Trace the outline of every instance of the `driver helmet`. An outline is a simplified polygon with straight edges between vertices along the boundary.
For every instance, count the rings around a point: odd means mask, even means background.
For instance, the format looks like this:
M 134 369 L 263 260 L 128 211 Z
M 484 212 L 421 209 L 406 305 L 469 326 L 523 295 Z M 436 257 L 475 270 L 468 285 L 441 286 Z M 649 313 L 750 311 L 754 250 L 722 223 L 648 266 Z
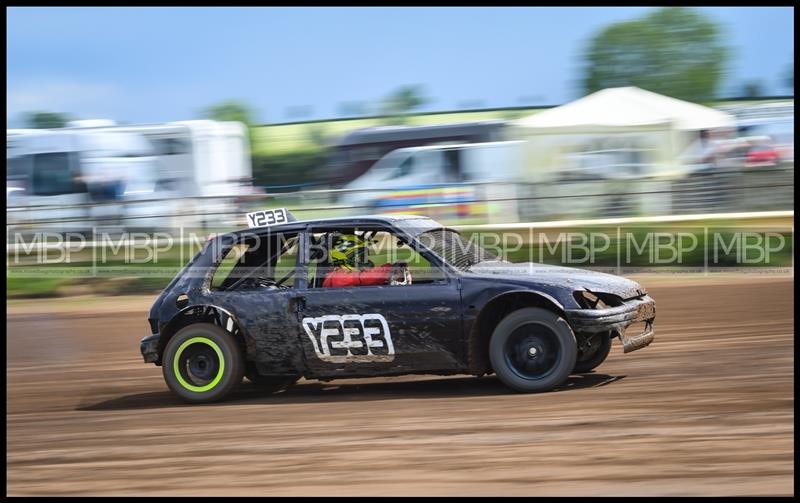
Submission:
M 340 235 L 335 238 L 333 245 L 330 251 L 330 259 L 332 264 L 337 267 L 344 267 L 351 270 L 363 265 L 368 265 L 368 250 L 367 243 L 359 237 L 353 234 Z

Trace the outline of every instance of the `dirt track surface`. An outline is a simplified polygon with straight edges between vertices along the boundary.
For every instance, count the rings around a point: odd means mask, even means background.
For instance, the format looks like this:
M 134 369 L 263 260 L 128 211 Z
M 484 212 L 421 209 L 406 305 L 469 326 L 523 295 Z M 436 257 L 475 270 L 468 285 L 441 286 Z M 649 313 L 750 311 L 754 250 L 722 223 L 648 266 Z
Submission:
M 168 392 L 159 368 L 142 363 L 137 343 L 147 332 L 146 313 L 150 299 L 143 300 L 140 312 L 123 303 L 124 312 L 48 312 L 49 302 L 30 301 L 23 310 L 9 308 L 7 324 L 7 494 L 12 495 L 84 494 L 151 495 L 633 495 L 793 495 L 793 444 L 793 281 L 748 279 L 731 281 L 643 282 L 657 302 L 656 341 L 649 347 L 625 356 L 616 342 L 610 358 L 592 374 L 572 377 L 559 391 L 525 396 L 511 392 L 493 377 L 411 377 L 300 383 L 285 393 L 267 397 L 245 383 L 230 401 L 206 406 L 185 405 Z

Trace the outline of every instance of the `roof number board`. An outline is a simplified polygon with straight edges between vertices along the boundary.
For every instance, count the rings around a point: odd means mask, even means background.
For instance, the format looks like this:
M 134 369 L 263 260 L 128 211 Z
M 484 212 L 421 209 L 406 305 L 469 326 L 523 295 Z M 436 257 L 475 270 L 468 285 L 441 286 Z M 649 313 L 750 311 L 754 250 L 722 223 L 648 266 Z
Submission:
M 284 208 L 277 208 L 279 209 L 264 210 L 253 212 L 247 214 L 247 222 L 249 228 L 265 227 L 275 225 L 287 223 L 290 221 L 287 210 Z

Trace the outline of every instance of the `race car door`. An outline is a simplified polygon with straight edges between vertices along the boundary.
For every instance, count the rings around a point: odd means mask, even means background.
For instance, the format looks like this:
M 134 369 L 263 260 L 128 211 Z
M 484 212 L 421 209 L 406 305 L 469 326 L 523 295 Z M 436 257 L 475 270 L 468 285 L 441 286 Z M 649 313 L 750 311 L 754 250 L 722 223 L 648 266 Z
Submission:
M 306 259 L 308 280 L 299 305 L 300 334 L 307 368 L 317 376 L 367 375 L 452 370 L 458 369 L 462 350 L 462 327 L 460 293 L 457 280 L 414 247 L 413 243 L 406 243 L 388 230 L 334 229 L 313 229 L 309 236 Z M 334 269 L 326 252 L 336 239 L 337 233 L 359 235 L 368 243 L 369 259 L 377 264 L 405 261 L 411 273 L 411 284 L 395 284 L 367 285 L 330 288 L 323 287 L 324 278 Z
M 210 286 L 216 304 L 236 315 L 247 336 L 248 354 L 272 373 L 283 373 L 296 372 L 303 367 L 303 354 L 298 340 L 297 325 L 292 322 L 293 304 L 298 288 L 296 275 L 300 233 L 293 232 L 244 235 L 239 244 L 223 250 L 224 256 L 213 276 Z

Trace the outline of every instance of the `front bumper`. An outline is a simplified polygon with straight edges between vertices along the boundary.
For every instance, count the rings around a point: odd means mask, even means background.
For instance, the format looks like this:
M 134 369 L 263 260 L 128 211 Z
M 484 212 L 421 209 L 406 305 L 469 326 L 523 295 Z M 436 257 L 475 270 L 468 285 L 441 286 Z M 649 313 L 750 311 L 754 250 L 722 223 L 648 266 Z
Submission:
M 158 363 L 159 359 L 158 349 L 159 345 L 160 333 L 155 333 L 157 334 L 150 335 L 143 338 L 140 343 L 140 349 L 145 363 Z
M 590 334 L 611 331 L 616 332 L 619 336 L 623 346 L 623 352 L 627 353 L 648 346 L 654 339 L 654 333 L 653 324 L 655 316 L 655 301 L 650 297 L 646 295 L 639 298 L 627 301 L 623 305 L 605 309 L 581 309 L 569 310 L 565 312 L 567 320 L 575 332 L 586 333 Z M 643 332 L 633 336 L 626 335 L 626 329 L 630 324 L 644 321 L 645 325 Z

